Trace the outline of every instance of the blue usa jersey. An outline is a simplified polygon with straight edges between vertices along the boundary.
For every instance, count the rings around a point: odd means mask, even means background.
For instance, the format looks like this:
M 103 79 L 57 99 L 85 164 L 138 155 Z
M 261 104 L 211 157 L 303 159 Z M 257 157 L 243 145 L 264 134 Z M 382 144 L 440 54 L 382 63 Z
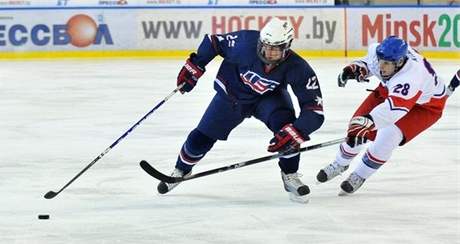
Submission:
M 322 97 L 319 83 L 315 73 L 308 63 L 293 51 L 289 50 L 284 61 L 270 69 L 257 55 L 257 45 L 259 37 L 259 31 L 241 30 L 243 31 L 234 32 L 221 35 L 206 35 L 198 48 L 197 53 L 193 61 L 204 68 L 212 59 L 218 55 L 224 58 L 217 74 L 214 87 L 217 92 L 240 104 L 246 104 L 257 103 L 258 100 L 282 89 L 286 90 L 289 83 L 298 100 L 301 111 L 299 116 L 293 124 L 307 136 L 319 128 L 324 120 L 323 115 L 323 110 Z

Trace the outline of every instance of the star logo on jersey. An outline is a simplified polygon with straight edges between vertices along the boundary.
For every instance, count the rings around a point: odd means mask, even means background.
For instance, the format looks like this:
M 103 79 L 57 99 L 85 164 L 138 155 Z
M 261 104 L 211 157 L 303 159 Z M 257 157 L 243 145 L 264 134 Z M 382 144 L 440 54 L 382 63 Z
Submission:
M 318 114 L 323 115 L 323 101 L 322 97 L 316 96 L 316 98 L 314 100 L 316 103 L 311 102 L 310 104 L 303 107 L 303 109 L 307 109 L 312 111 Z
M 323 99 L 321 97 L 317 96 L 315 99 L 316 102 L 318 106 L 322 106 L 323 104 Z

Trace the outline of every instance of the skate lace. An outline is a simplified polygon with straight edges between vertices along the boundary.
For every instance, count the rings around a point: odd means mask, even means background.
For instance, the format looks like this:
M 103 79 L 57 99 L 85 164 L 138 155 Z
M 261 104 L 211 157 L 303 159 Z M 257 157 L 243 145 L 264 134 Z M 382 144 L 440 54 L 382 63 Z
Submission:
M 302 174 L 298 173 L 292 173 L 294 174 L 289 174 L 285 175 L 285 181 L 293 185 L 298 186 L 304 185 L 299 178 L 303 176 Z
M 358 174 L 354 173 L 350 174 L 349 180 L 348 180 L 351 185 L 354 186 L 359 186 L 364 182 L 364 178 L 360 177 Z
M 184 175 L 184 173 L 180 170 L 176 168 L 176 170 L 175 168 L 171 174 L 172 177 L 183 177 Z
M 343 172 L 345 168 L 345 166 L 342 166 L 335 162 L 333 162 L 333 163 L 329 165 L 325 168 L 325 172 L 329 175 L 333 175 L 333 174 L 337 175 Z

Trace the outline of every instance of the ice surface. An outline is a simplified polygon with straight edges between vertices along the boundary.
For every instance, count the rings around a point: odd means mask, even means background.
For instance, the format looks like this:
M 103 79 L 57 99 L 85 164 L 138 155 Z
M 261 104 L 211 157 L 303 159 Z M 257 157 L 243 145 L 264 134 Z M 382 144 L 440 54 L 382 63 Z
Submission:
M 46 200 L 42 196 L 50 190 L 57 191 L 175 88 L 175 76 L 184 61 L 158 60 L 63 60 L 57 61 L 1 61 L 0 73 L 0 243 L 265 243 L 431 243 L 460 243 L 459 147 L 460 143 L 459 93 L 449 99 L 444 115 L 439 122 L 412 142 L 394 152 L 392 159 L 365 183 L 358 193 L 348 197 L 338 197 L 339 184 L 350 172 L 326 184 L 315 185 L 316 172 L 334 158 L 338 146 L 319 149 L 302 155 L 300 172 L 312 191 L 310 203 L 306 205 L 291 202 L 283 189 L 276 160 L 186 182 L 165 196 L 156 194 L 157 181 L 142 171 L 137 163 L 144 158 L 167 174 L 171 171 L 179 149 L 190 130 L 195 127 L 213 94 L 212 81 L 218 66 L 218 61 L 212 63 L 194 91 L 185 95 L 176 94 L 68 188 L 54 199 Z M 317 72 L 323 92 L 326 122 L 308 144 L 313 144 L 342 137 L 349 117 L 367 93 L 364 89 L 376 87 L 375 79 L 369 84 L 350 83 L 345 89 L 336 87 L 336 76 L 346 59 L 311 59 L 310 63 Z M 228 141 L 218 143 L 193 171 L 197 172 L 269 154 L 265 150 L 271 134 L 260 121 L 249 119 L 233 131 Z M 439 75 L 449 81 L 460 64 L 452 61 L 431 61 Z M 50 213 L 50 220 L 38 220 L 37 215 Z

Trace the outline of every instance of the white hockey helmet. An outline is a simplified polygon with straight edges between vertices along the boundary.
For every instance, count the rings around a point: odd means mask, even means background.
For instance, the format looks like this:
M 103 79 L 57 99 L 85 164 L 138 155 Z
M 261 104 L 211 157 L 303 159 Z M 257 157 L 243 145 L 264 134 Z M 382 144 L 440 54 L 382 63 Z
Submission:
M 291 24 L 287 21 L 274 17 L 264 26 L 260 32 L 260 35 L 257 50 L 258 55 L 265 63 L 270 64 L 275 64 L 283 61 L 286 57 L 287 52 L 290 48 L 293 38 L 294 34 L 294 30 Z M 274 60 L 269 60 L 265 57 L 265 53 L 264 46 L 279 47 L 282 52 L 282 56 L 279 60 L 273 61 Z

